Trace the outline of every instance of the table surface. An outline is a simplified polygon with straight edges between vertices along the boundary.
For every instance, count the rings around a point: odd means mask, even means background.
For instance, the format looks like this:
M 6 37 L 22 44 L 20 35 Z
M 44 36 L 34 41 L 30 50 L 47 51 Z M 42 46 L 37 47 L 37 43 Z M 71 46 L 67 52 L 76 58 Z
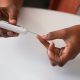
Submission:
M 40 44 L 38 40 L 34 37 L 37 35 L 29 33 L 24 35 L 22 33 L 19 37 L 13 38 L 5 38 L 7 39 L 1 38 L 0 41 L 0 80 L 80 80 L 80 56 L 76 57 L 77 58 L 67 63 L 63 68 L 57 67 L 53 67 L 51 66 L 46 53 L 46 49 L 44 48 L 42 44 Z M 75 15 L 69 14 L 53 11 L 44 10 L 40 9 L 32 8 L 22 8 L 22 9 L 19 16 L 18 23 L 20 25 L 31 31 L 35 32 L 39 34 L 45 34 L 51 31 L 57 30 L 60 29 L 67 27 L 68 27 L 79 24 L 80 22 L 80 17 Z M 65 43 L 57 41 L 55 41 L 57 46 L 61 46 Z

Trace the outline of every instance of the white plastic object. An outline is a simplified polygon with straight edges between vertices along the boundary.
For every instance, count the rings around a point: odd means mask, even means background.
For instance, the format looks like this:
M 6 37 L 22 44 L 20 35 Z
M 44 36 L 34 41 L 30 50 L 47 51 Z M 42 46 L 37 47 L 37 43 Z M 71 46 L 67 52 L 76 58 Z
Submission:
M 6 21 L 1 20 L 0 23 L 0 28 L 1 28 L 12 31 L 18 33 L 27 33 L 27 30 L 25 28 L 15 25 L 13 25 L 9 23 Z

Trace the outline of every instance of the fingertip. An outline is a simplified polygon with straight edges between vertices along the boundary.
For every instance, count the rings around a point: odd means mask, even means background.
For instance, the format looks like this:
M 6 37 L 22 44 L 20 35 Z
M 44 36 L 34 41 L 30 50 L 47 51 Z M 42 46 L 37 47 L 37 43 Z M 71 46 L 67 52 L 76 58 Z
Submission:
M 39 39 L 42 39 L 47 40 L 47 35 L 37 35 L 38 40 Z
M 35 37 L 39 38 L 42 36 L 38 35 Z
M 38 35 L 36 36 L 39 41 L 44 42 L 44 40 L 41 35 Z
M 14 24 L 16 24 L 18 22 L 14 19 L 9 19 L 9 23 Z
M 36 37 L 40 42 L 42 39 L 40 35 L 37 35 Z
M 42 36 L 38 35 L 37 36 L 38 40 L 48 49 L 49 46 L 49 42 L 42 38 Z
M 52 51 L 54 50 L 55 46 L 53 42 L 51 42 L 49 46 L 49 50 Z
M 52 45 L 54 49 L 55 45 L 52 41 L 50 44 L 51 47 Z
M 62 67 L 66 64 L 60 63 L 58 63 L 59 68 L 60 67 Z
M 51 65 L 55 67 L 57 65 L 55 63 L 51 63 Z
M 43 39 L 47 39 L 47 35 L 43 35 L 41 36 Z

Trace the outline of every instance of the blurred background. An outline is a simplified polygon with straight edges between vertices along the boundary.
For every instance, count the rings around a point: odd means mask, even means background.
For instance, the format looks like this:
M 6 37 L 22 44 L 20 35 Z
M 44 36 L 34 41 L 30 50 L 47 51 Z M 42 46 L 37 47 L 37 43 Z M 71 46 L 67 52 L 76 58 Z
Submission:
M 60 11 L 74 14 L 78 14 L 79 16 L 80 12 L 80 0 L 24 0 L 24 6 L 31 7 L 42 8 L 47 9 Z
M 50 0 L 24 0 L 24 6 L 32 7 L 43 8 L 47 9 L 49 4 Z

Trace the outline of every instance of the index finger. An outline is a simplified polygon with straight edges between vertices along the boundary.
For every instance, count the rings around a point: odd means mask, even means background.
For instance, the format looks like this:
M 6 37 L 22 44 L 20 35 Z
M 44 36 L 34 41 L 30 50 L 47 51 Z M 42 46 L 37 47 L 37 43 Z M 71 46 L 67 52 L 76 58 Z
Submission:
M 43 39 L 40 35 L 37 35 L 37 39 L 48 49 L 50 44 L 47 40 Z

